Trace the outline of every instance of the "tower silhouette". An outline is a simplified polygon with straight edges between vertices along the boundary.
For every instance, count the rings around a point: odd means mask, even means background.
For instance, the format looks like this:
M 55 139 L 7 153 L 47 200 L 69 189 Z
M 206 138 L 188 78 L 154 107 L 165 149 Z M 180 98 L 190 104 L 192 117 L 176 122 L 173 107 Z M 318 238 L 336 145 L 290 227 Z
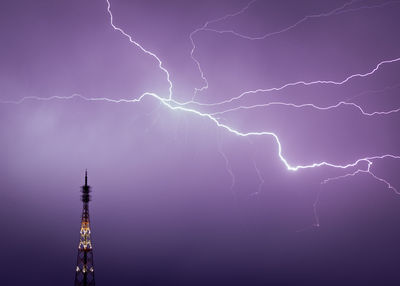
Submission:
M 94 270 L 93 255 L 93 251 L 91 239 L 91 235 L 89 213 L 89 202 L 91 197 L 90 194 L 91 190 L 87 183 L 87 169 L 85 172 L 85 185 L 81 189 L 82 194 L 81 197 L 83 204 L 80 233 L 80 239 L 78 248 L 77 263 L 75 277 L 75 286 L 95 286 Z

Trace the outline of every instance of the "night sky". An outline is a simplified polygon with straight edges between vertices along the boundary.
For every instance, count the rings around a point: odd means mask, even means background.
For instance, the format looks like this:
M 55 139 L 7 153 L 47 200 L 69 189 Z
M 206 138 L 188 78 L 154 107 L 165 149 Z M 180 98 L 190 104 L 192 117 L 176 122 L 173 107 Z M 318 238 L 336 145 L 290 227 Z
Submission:
M 90 206 L 96 285 L 212 285 L 400 285 L 400 36 L 400 1 L 380 0 L 255 0 L 78 0 L 4 0 L 0 12 L 0 286 L 39 285 L 73 286 L 82 207 L 80 192 L 87 167 L 93 198 Z

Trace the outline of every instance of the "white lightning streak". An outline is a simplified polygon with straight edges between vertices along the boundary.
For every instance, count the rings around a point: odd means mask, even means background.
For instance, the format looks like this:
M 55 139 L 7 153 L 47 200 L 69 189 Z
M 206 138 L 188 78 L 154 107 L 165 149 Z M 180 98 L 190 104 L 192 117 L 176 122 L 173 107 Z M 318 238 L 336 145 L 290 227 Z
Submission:
M 197 67 L 204 84 L 201 88 L 195 88 L 193 96 L 191 101 L 194 101 L 197 93 L 202 91 L 208 89 L 209 85 L 208 81 L 204 74 L 203 70 L 199 61 L 194 55 L 196 48 L 195 42 L 193 38 L 196 34 L 202 31 L 206 31 L 221 34 L 229 33 L 241 38 L 249 40 L 262 40 L 272 36 L 286 32 L 296 27 L 302 23 L 310 19 L 315 18 L 326 17 L 334 15 L 338 15 L 344 13 L 358 11 L 363 9 L 367 9 L 380 8 L 389 5 L 389 4 L 400 3 L 400 1 L 392 1 L 381 4 L 369 6 L 365 6 L 356 8 L 346 9 L 345 8 L 357 2 L 361 2 L 358 0 L 353 0 L 348 2 L 343 5 L 328 12 L 319 14 L 309 15 L 306 16 L 295 23 L 294 24 L 280 30 L 265 34 L 263 36 L 255 37 L 247 36 L 236 32 L 232 30 L 217 30 L 208 28 L 210 24 L 222 21 L 242 14 L 250 8 L 250 6 L 256 2 L 256 0 L 253 0 L 238 12 L 224 16 L 214 20 L 207 21 L 202 27 L 198 28 L 190 33 L 189 38 L 192 45 L 192 49 L 190 53 L 191 58 L 195 63 Z
M 370 9 L 381 8 L 389 5 L 394 4 L 400 3 L 400 1 L 391 1 L 379 4 L 368 6 L 363 6 L 355 8 L 351 8 L 345 9 L 347 7 L 357 2 L 362 2 L 359 0 L 353 0 L 346 3 L 340 7 L 334 9 L 328 12 L 319 14 L 307 15 L 293 24 L 282 29 L 274 32 L 267 33 L 261 36 L 250 36 L 239 33 L 233 30 L 218 30 L 210 28 L 205 27 L 200 30 L 221 34 L 231 34 L 237 37 L 247 40 L 255 41 L 256 40 L 263 40 L 275 35 L 281 34 L 290 31 L 309 19 L 333 16 L 351 12 L 354 12 L 366 9 Z
M 375 175 L 371 170 L 373 163 L 369 158 L 364 161 L 368 163 L 366 170 L 360 169 L 358 169 L 352 173 L 350 173 L 335 177 L 326 179 L 320 183 L 322 184 L 326 184 L 332 181 L 342 179 L 349 177 L 353 177 L 361 173 L 365 173 L 368 174 L 374 178 L 374 179 L 383 183 L 388 187 L 386 188 L 393 190 L 396 194 L 400 195 L 400 192 L 387 181 Z
M 256 171 L 258 178 L 260 182 L 258 186 L 258 188 L 257 192 L 253 193 L 253 195 L 257 195 L 261 193 L 262 187 L 264 185 L 265 181 L 264 177 L 262 176 L 261 172 L 258 167 L 255 160 L 253 158 L 253 164 L 254 168 Z
M 113 17 L 109 0 L 106 0 L 107 4 L 107 10 L 110 17 L 110 23 L 113 28 L 124 36 L 134 45 L 146 54 L 151 56 L 157 60 L 159 67 L 166 75 L 169 86 L 169 96 L 166 98 L 151 92 L 145 92 L 140 97 L 133 99 L 112 99 L 104 97 L 98 98 L 86 97 L 79 94 L 74 94 L 70 96 L 55 96 L 44 98 L 45 97 L 28 96 L 16 101 L 2 101 L 2 103 L 16 104 L 20 104 L 28 100 L 38 100 L 42 101 L 59 100 L 70 100 L 75 98 L 79 98 L 86 101 L 99 101 L 113 103 L 136 103 L 140 102 L 146 97 L 151 97 L 157 100 L 170 110 L 175 111 L 180 111 L 188 113 L 207 119 L 217 127 L 240 137 L 272 137 L 276 142 L 278 151 L 277 154 L 281 161 L 289 171 L 297 171 L 301 169 L 309 169 L 323 166 L 340 169 L 347 169 L 352 167 L 356 167 L 359 163 L 364 162 L 368 163 L 368 167 L 367 171 L 359 170 L 358 173 L 363 172 L 367 172 L 377 180 L 383 182 L 390 188 L 397 192 L 387 181 L 378 177 L 369 170 L 373 160 L 390 158 L 395 159 L 400 159 L 399 155 L 385 154 L 365 157 L 345 164 L 339 164 L 325 161 L 313 163 L 306 165 L 291 165 L 283 155 L 282 146 L 278 136 L 275 133 L 267 131 L 251 131 L 247 132 L 241 131 L 221 122 L 214 114 L 202 112 L 193 108 L 186 107 L 187 103 L 180 103 L 172 99 L 172 89 L 173 85 L 170 79 L 170 75 L 167 69 L 163 67 L 162 62 L 157 55 L 145 49 L 123 30 L 114 24 Z M 264 89 L 259 89 L 252 91 L 248 91 L 238 96 L 219 103 L 209 104 L 196 104 L 203 105 L 218 105 L 238 100 L 246 95 L 259 92 L 278 91 L 291 86 L 303 85 L 326 84 L 341 85 L 346 83 L 352 79 L 366 77 L 372 75 L 383 65 L 400 61 L 400 57 L 394 59 L 381 61 L 370 72 L 353 74 L 341 81 L 323 80 L 318 80 L 309 82 L 301 81 L 286 84 L 280 87 Z M 220 153 L 225 159 L 228 171 L 232 178 L 232 189 L 234 185 L 234 177 L 228 161 L 224 153 Z M 365 113 L 361 107 L 358 108 L 363 114 L 371 116 L 385 112 Z M 359 105 L 343 102 L 337 105 L 351 105 L 356 107 Z M 307 105 L 324 110 L 329 108 L 319 107 L 309 104 Z M 236 14 L 224 16 L 229 17 Z M 237 107 L 241 109 L 247 107 Z M 253 0 L 249 5 L 254 2 Z
M 204 31 L 210 24 L 222 21 L 228 19 L 228 18 L 237 16 L 241 14 L 247 10 L 251 5 L 257 1 L 258 0 L 253 0 L 250 2 L 243 8 L 237 12 L 232 14 L 228 14 L 222 17 L 212 20 L 206 21 L 204 25 L 201 27 L 196 29 L 190 33 L 189 37 L 192 47 L 190 54 L 191 59 L 193 60 L 196 65 L 204 84 L 202 87 L 198 88 L 197 87 L 194 89 L 194 93 L 192 99 L 193 100 L 194 100 L 198 92 L 208 89 L 209 84 L 207 79 L 205 76 L 200 63 L 194 55 L 196 48 L 195 42 L 193 38 L 195 34 L 196 34 L 201 31 Z
M 158 63 L 159 68 L 166 74 L 166 76 L 169 86 L 169 95 L 168 99 L 172 101 L 172 92 L 173 84 L 171 80 L 170 79 L 170 75 L 167 69 L 164 67 L 162 62 L 160 58 L 155 54 L 147 50 L 140 44 L 134 40 L 133 40 L 132 36 L 128 34 L 122 29 L 114 24 L 113 13 L 112 15 L 111 9 L 111 5 L 109 0 L 106 0 L 107 4 L 107 11 L 110 17 L 110 24 L 114 30 L 118 31 L 119 32 L 128 39 L 130 43 L 134 44 L 137 47 L 143 52 L 149 55 L 155 59 Z
M 225 162 L 225 166 L 228 173 L 231 179 L 231 182 L 230 189 L 234 198 L 236 199 L 236 193 L 234 190 L 235 182 L 236 182 L 234 174 L 232 170 L 232 168 L 228 158 L 224 152 L 223 153 L 222 144 L 223 143 L 219 143 L 218 145 L 218 149 Z
M 249 106 L 240 106 L 213 113 L 210 113 L 210 115 L 219 115 L 240 110 L 247 110 L 257 108 L 273 106 L 285 106 L 297 108 L 307 108 L 305 107 L 311 108 L 322 111 L 334 109 L 343 106 L 350 106 L 355 108 L 359 110 L 361 114 L 365 116 L 386 115 L 399 112 L 400 111 L 400 107 L 398 108 L 386 111 L 381 111 L 367 112 L 360 106 L 354 103 L 350 102 L 341 101 L 335 105 L 327 106 L 319 106 L 311 103 L 299 104 L 290 103 L 282 102 L 271 102 L 263 104 L 257 104 Z
M 332 85 L 341 85 L 345 84 L 351 80 L 355 78 L 362 78 L 370 76 L 380 69 L 383 65 L 391 63 L 400 62 L 400 57 L 394 59 L 384 60 L 380 62 L 371 70 L 369 72 L 352 74 L 348 76 L 344 79 L 340 81 L 328 80 L 316 80 L 307 82 L 305 81 L 299 81 L 295 82 L 287 83 L 279 87 L 275 87 L 263 89 L 259 89 L 247 91 L 237 96 L 227 100 L 216 103 L 202 103 L 193 101 L 185 104 L 193 103 L 202 106 L 216 106 L 225 104 L 233 102 L 238 100 L 250 94 L 254 94 L 262 92 L 280 91 L 287 88 L 301 85 L 305 86 L 309 86 L 321 84 Z
M 282 33 L 287 31 L 295 27 L 309 18 L 315 18 L 320 17 L 329 16 L 341 10 L 357 1 L 358 0 L 353 0 L 347 3 L 342 6 L 331 11 L 323 14 L 313 15 L 307 16 L 302 19 L 293 25 L 279 31 L 273 32 L 265 35 L 261 37 L 257 37 L 253 38 L 248 36 L 243 35 L 231 30 L 225 31 L 220 31 L 213 29 L 207 27 L 211 24 L 223 21 L 229 18 L 238 16 L 242 14 L 250 8 L 258 0 L 251 0 L 247 5 L 237 12 L 232 14 L 228 14 L 222 17 L 212 20 L 206 21 L 202 27 L 196 29 L 190 33 L 189 37 L 192 47 L 190 54 L 191 58 L 197 67 L 204 84 L 201 88 L 195 88 L 193 96 L 191 101 L 194 101 L 197 93 L 202 91 L 208 89 L 209 85 L 208 81 L 204 74 L 203 70 L 199 61 L 194 55 L 196 49 L 196 45 L 193 37 L 198 33 L 202 31 L 212 32 L 222 34 L 226 33 L 230 33 L 242 38 L 250 40 L 264 39 L 268 37 L 273 35 Z
M 89 101 L 103 101 L 115 103 L 130 103 L 141 102 L 147 95 L 160 101 L 163 105 L 172 110 L 176 110 L 191 113 L 210 120 L 212 122 L 217 126 L 233 134 L 241 137 L 256 136 L 272 136 L 278 146 L 278 155 L 281 160 L 289 171 L 296 171 L 302 169 L 306 169 L 325 166 L 330 167 L 344 169 L 355 166 L 361 162 L 365 162 L 369 160 L 389 158 L 400 159 L 400 156 L 389 154 L 380 155 L 365 157 L 344 165 L 341 165 L 324 161 L 307 165 L 300 165 L 294 166 L 289 163 L 282 153 L 282 145 L 278 137 L 275 133 L 267 131 L 257 131 L 243 132 L 235 129 L 226 124 L 221 123 L 218 119 L 214 117 L 210 114 L 201 112 L 197 110 L 177 105 L 172 105 L 170 101 L 154 93 L 145 92 L 139 98 L 131 99 L 120 99 L 116 100 L 107 98 L 90 98 L 77 94 L 67 97 L 55 96 L 46 98 L 34 97 L 26 97 L 18 101 L 4 101 L 1 103 L 11 103 L 18 104 L 28 99 L 47 101 L 54 99 L 70 99 L 77 97 Z
M 264 34 L 264 35 L 256 37 L 253 37 L 238 33 L 233 30 L 219 30 L 207 28 L 204 28 L 203 31 L 207 31 L 216 33 L 221 34 L 232 34 L 238 37 L 248 40 L 263 40 L 274 35 L 281 34 L 295 28 L 296 27 L 309 19 L 314 18 L 327 17 L 335 14 L 341 12 L 341 10 L 354 3 L 358 1 L 356 0 L 352 0 L 337 8 L 325 13 L 310 15 L 308 15 L 304 17 L 295 23 L 291 25 L 280 30 Z

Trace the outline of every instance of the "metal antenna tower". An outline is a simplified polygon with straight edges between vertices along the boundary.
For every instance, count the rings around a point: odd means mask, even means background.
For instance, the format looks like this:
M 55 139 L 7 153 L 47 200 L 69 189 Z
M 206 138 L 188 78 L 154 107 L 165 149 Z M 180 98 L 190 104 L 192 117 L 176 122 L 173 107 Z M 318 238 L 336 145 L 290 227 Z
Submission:
M 89 202 L 91 197 L 90 194 L 91 190 L 87 183 L 87 169 L 85 172 L 85 185 L 81 189 L 82 194 L 81 199 L 83 203 L 83 207 L 81 223 L 80 234 L 80 239 L 78 249 L 77 263 L 75 277 L 75 286 L 94 286 L 95 284 L 94 272 L 93 253 L 91 238 L 90 224 L 89 213 Z

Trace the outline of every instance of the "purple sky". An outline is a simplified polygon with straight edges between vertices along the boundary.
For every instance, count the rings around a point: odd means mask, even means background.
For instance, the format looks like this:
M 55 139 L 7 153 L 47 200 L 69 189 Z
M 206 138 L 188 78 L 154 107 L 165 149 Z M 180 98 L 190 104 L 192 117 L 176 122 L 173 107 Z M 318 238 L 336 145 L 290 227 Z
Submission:
M 400 1 L 380 0 L 329 1 L 227 0 L 216 1 L 172 0 L 111 0 L 110 14 L 105 0 L 33 1 L 16 0 L 3 3 L 0 14 L 0 167 L 1 285 L 72 285 L 78 245 L 81 208 L 79 193 L 87 167 L 94 197 L 90 205 L 97 285 L 400 285 L 400 248 L 400 135 L 400 78 Z

